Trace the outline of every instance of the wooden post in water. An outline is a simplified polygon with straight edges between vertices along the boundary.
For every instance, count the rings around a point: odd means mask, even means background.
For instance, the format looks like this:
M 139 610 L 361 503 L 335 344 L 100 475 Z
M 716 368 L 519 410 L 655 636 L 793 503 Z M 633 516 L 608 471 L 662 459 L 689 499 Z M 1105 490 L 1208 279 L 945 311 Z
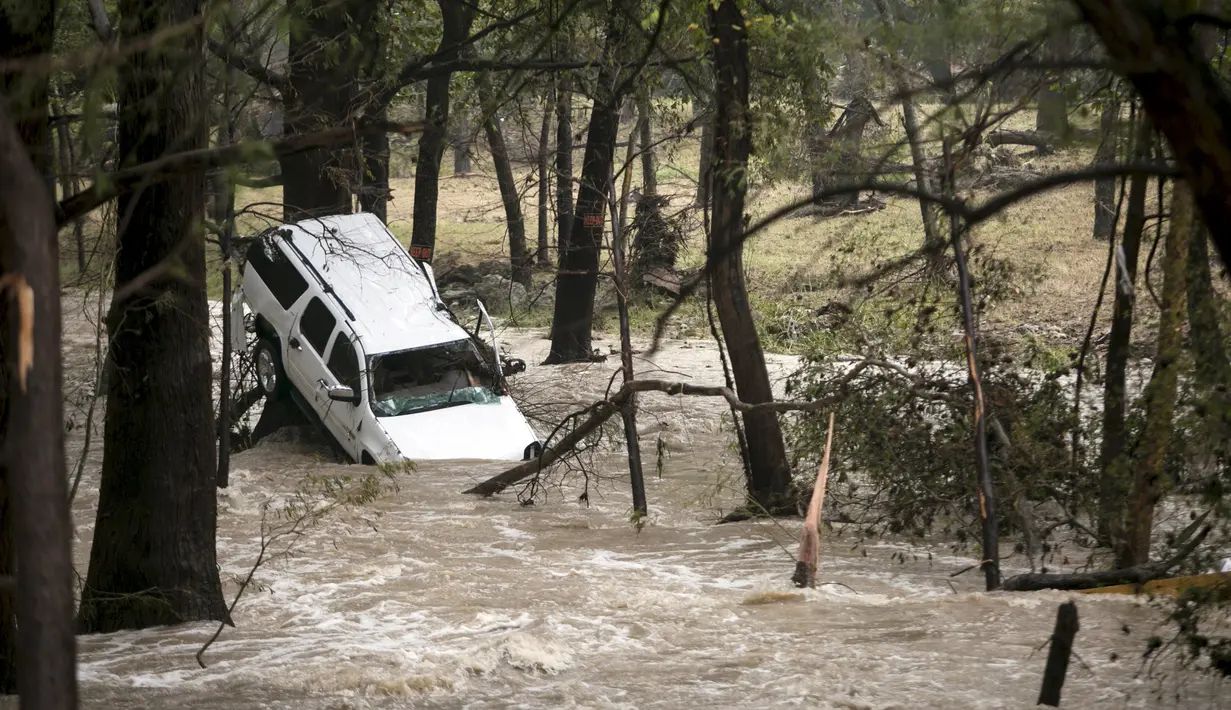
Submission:
M 1061 690 L 1065 681 L 1074 639 L 1079 627 L 1077 607 L 1073 601 L 1060 604 L 1053 633 L 1051 637 L 1049 653 L 1044 672 L 1043 682 L 1037 704 L 1058 707 L 1060 703 Z

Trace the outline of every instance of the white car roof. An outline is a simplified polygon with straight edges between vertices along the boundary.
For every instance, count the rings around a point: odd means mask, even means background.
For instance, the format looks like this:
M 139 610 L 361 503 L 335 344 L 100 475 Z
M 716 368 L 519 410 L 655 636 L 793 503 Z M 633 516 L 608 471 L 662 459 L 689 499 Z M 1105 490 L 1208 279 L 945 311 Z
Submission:
M 351 325 L 368 355 L 411 349 L 467 338 L 466 331 L 450 319 L 446 312 L 439 311 L 431 285 L 423 271 L 377 217 L 368 212 L 311 219 L 287 226 L 292 242 L 320 274 L 354 316 Z

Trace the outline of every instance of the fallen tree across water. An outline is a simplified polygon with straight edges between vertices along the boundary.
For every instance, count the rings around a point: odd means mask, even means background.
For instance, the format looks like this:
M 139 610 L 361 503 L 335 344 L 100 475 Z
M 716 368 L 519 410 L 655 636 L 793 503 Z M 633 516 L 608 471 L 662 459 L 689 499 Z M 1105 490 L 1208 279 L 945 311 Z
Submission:
M 1029 573 L 1017 575 L 1004 581 L 1002 589 L 1006 591 L 1037 591 L 1047 589 L 1070 591 L 1120 585 L 1141 585 L 1164 577 L 1192 554 L 1212 530 L 1212 525 L 1204 525 L 1199 532 L 1194 532 L 1204 521 L 1207 513 L 1192 524 L 1179 539 L 1176 552 L 1166 559 L 1155 562 L 1142 564 L 1122 569 L 1085 573 Z
M 638 392 L 660 392 L 670 395 L 682 395 L 722 397 L 738 412 L 761 411 L 781 412 L 800 411 L 818 411 L 831 407 L 844 396 L 843 387 L 861 374 L 871 364 L 865 361 L 853 366 L 840 381 L 840 386 L 834 396 L 808 401 L 776 401 L 754 404 L 741 401 L 734 391 L 724 386 L 706 386 L 652 379 L 634 380 L 626 383 L 613 395 L 569 416 L 564 423 L 586 417 L 555 444 L 546 446 L 540 456 L 520 464 L 469 489 L 463 493 L 489 496 L 499 493 L 507 488 L 540 472 L 560 459 L 597 430 L 618 411 L 628 399 Z

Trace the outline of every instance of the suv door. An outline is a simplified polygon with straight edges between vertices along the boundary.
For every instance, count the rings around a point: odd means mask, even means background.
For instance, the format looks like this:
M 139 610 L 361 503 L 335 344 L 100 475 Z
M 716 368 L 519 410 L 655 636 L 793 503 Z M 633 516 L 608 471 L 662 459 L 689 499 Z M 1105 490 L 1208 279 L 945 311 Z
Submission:
M 348 404 L 335 402 L 328 397 L 326 387 L 338 383 L 336 378 L 326 366 L 325 355 L 338 323 L 337 317 L 319 297 L 313 296 L 307 303 L 301 313 L 293 314 L 293 319 L 285 349 L 284 367 L 291 383 L 324 424 L 340 445 L 349 450 L 354 437 L 336 414 L 331 415 L 334 406 L 352 408 Z
M 338 439 L 356 461 L 360 461 L 363 447 L 359 441 L 359 434 L 363 421 L 365 396 L 359 357 L 351 337 L 340 328 L 333 340 L 327 365 L 328 372 L 327 385 L 339 385 L 350 387 L 357 398 L 352 402 L 334 401 L 325 396 L 327 410 L 323 419 L 343 433 Z

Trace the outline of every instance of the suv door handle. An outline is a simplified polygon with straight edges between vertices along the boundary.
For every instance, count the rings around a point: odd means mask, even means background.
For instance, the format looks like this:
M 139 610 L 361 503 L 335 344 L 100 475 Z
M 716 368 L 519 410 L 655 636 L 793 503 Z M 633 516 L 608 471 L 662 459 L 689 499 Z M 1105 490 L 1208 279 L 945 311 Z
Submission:
M 290 337 L 288 341 L 290 347 L 296 350 L 300 350 L 302 349 L 300 341 L 295 337 Z

